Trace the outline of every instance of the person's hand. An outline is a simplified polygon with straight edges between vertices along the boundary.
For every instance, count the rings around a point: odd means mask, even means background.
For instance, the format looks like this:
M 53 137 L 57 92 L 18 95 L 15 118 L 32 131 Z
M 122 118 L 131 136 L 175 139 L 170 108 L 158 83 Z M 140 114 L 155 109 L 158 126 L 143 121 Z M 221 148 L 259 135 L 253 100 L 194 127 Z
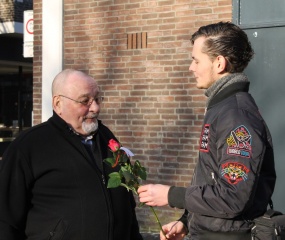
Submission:
M 170 188 L 170 186 L 158 184 L 147 184 L 149 185 L 144 185 L 138 188 L 139 200 L 141 202 L 147 204 L 145 205 L 154 206 L 164 206 L 168 204 L 168 192 Z
M 162 225 L 163 232 L 164 230 L 165 236 L 160 230 L 160 240 L 181 240 L 187 235 L 187 231 L 184 225 L 181 221 L 176 221 L 169 223 L 163 226 Z

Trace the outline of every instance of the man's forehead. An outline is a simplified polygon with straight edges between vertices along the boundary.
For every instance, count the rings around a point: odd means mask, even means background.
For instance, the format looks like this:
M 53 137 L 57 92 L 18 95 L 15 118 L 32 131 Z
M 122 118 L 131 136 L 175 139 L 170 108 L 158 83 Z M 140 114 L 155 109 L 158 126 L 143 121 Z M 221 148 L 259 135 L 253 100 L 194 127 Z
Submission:
M 194 49 L 198 48 L 202 48 L 204 44 L 206 38 L 203 36 L 198 38 L 194 41 L 193 48 L 193 49 L 196 48 Z
M 203 52 L 202 51 L 203 46 L 204 48 L 204 43 L 206 38 L 204 37 L 200 37 L 196 39 L 193 45 L 192 52 L 192 58 L 199 53 Z

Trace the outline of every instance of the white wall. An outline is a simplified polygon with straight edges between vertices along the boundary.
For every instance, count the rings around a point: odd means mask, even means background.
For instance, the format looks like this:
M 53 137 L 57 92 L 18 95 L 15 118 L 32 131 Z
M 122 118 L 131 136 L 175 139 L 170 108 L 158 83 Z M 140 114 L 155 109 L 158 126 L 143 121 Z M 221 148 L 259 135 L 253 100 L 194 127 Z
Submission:
M 61 71 L 63 67 L 63 0 L 42 0 L 42 7 L 43 10 L 42 15 L 42 121 L 46 121 L 52 114 L 52 110 L 51 85 L 55 75 Z

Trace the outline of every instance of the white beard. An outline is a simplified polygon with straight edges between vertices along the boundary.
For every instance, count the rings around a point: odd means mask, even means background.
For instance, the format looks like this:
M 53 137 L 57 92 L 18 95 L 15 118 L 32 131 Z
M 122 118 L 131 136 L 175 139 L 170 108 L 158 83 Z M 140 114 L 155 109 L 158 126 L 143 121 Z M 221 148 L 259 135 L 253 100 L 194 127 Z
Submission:
M 96 121 L 91 123 L 86 123 L 88 122 L 83 121 L 82 126 L 83 131 L 88 135 L 94 132 L 98 129 L 98 121 L 96 118 Z

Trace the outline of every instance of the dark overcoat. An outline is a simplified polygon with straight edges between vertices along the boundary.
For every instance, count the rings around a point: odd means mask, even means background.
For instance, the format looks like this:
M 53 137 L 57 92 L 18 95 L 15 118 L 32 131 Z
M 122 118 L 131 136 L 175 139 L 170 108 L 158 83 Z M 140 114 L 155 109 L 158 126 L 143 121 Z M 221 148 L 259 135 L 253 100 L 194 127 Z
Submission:
M 105 186 L 108 179 L 108 174 L 113 171 L 118 171 L 118 168 L 111 168 L 102 160 L 113 155 L 108 148 L 109 139 L 116 139 L 112 132 L 99 121 L 99 128 L 93 139 L 94 156 L 91 157 L 81 140 L 55 112 L 48 121 L 33 127 L 19 135 L 11 144 L 3 156 L 0 169 L 0 240 L 42 240 L 46 239 L 69 240 L 141 240 L 135 212 L 135 203 L 132 193 L 127 191 L 124 187 L 109 189 Z

